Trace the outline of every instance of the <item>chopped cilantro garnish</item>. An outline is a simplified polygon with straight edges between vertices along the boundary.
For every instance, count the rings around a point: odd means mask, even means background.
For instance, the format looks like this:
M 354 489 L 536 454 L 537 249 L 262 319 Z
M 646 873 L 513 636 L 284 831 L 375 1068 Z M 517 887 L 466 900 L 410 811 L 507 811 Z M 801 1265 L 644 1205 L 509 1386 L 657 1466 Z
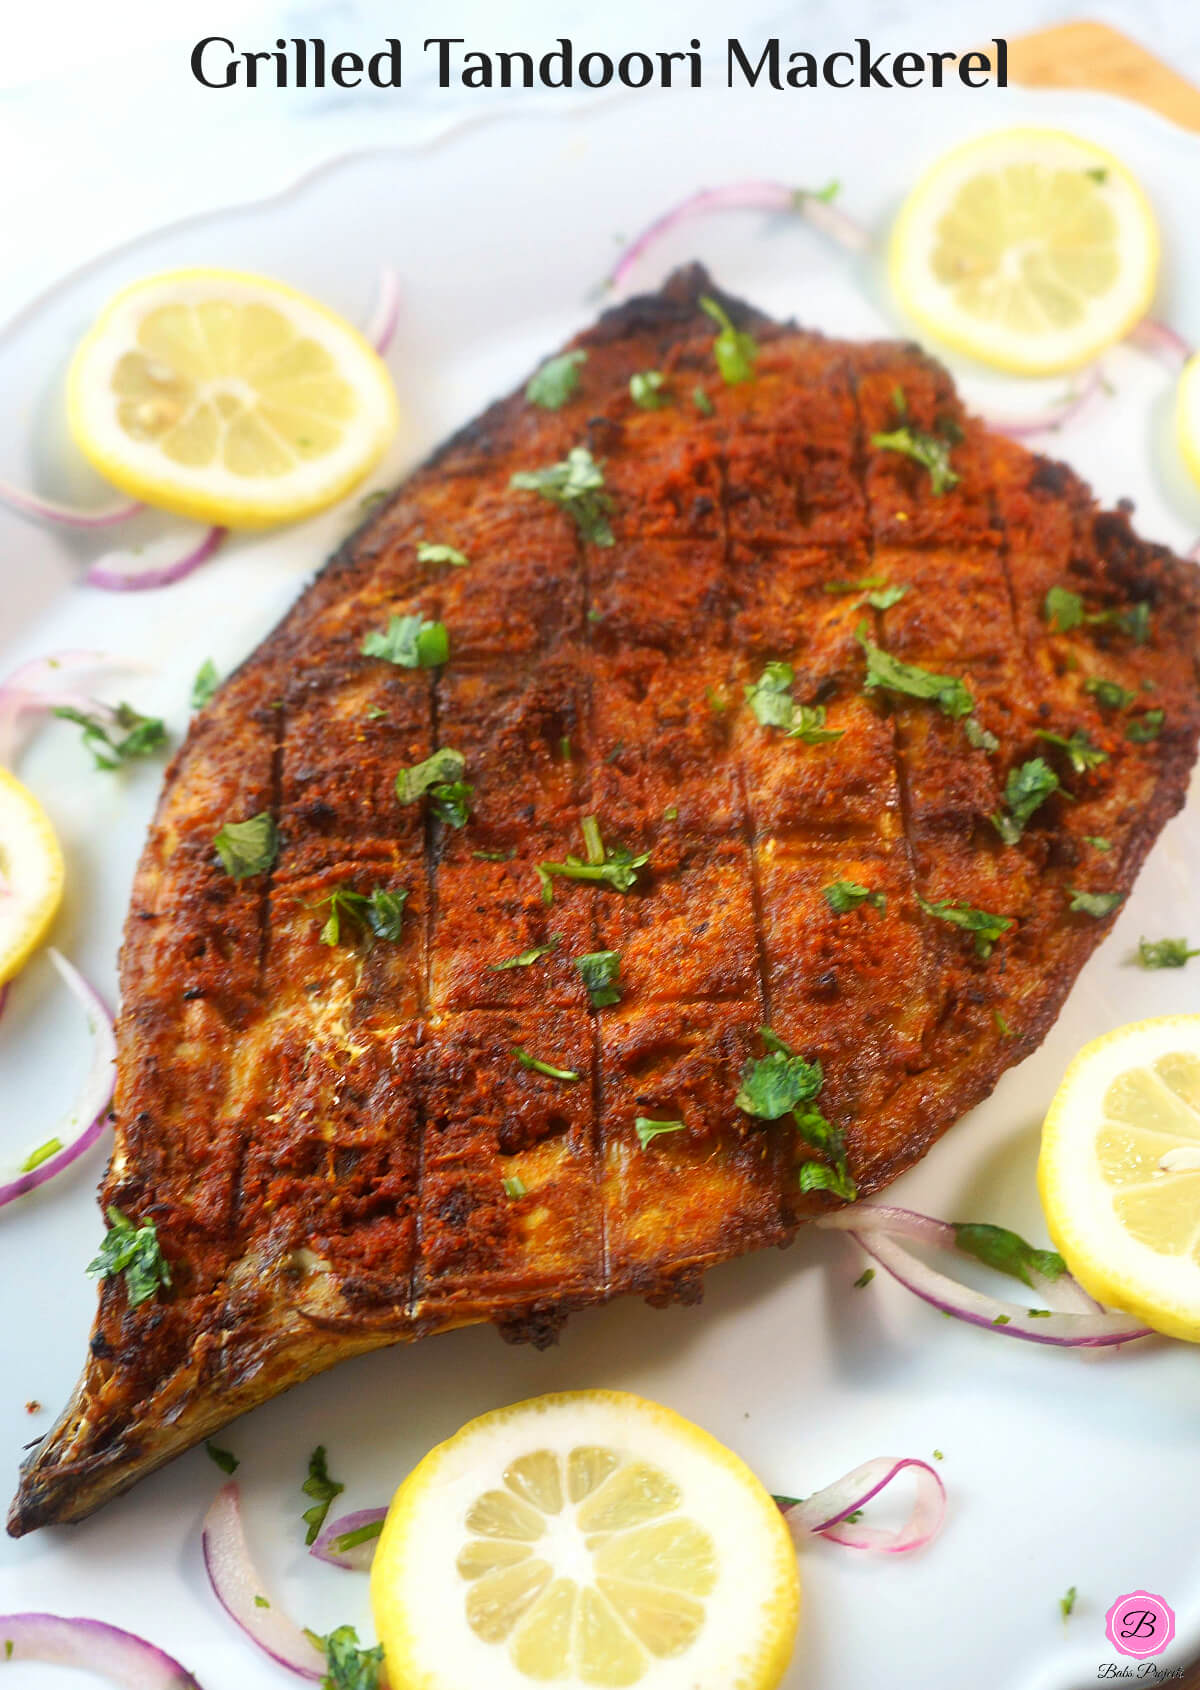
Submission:
M 1108 759 L 1108 753 L 1095 745 L 1084 730 L 1076 730 L 1067 738 L 1051 731 L 1038 730 L 1035 737 L 1063 749 L 1076 773 L 1086 773 Z
M 1114 681 L 1099 677 L 1091 677 L 1084 682 L 1084 691 L 1095 697 L 1099 706 L 1105 709 L 1115 710 L 1124 709 L 1134 702 L 1137 695 Z
M 417 558 L 419 562 L 430 564 L 439 564 L 443 563 L 456 567 L 465 567 L 469 565 L 469 559 L 462 551 L 450 545 L 423 541 L 418 541 L 416 545 Z
M 993 1019 L 998 1031 L 1004 1037 L 1009 1038 L 1016 1037 L 1015 1032 L 999 1009 L 993 1009 Z
M 331 1503 L 345 1488 L 343 1484 L 331 1480 L 328 1472 L 325 1446 L 321 1445 L 313 1451 L 308 1464 L 308 1476 L 301 1487 L 305 1495 L 313 1499 L 313 1505 L 303 1513 L 302 1517 L 308 1528 L 305 1541 L 309 1547 L 315 1542 L 325 1521 Z
M 857 1196 L 857 1185 L 843 1166 L 832 1166 L 809 1159 L 800 1164 L 798 1170 L 798 1182 L 801 1192 L 808 1193 L 817 1190 L 824 1190 L 849 1202 L 853 1202 Z
M 555 935 L 545 944 L 533 947 L 495 964 L 489 965 L 489 971 L 499 972 L 528 967 L 550 954 L 555 950 L 561 941 L 562 935 Z
M 703 387 L 697 384 L 692 391 L 692 401 L 698 411 L 705 416 L 713 416 L 715 408 L 711 399 Z
M 457 828 L 465 827 L 470 815 L 470 803 L 475 787 L 470 783 L 458 782 L 436 783 L 429 790 L 431 812 L 445 824 Z
M 582 1076 L 577 1072 L 556 1067 L 532 1056 L 520 1046 L 511 1048 L 511 1053 L 524 1068 L 542 1075 L 565 1082 L 577 1082 Z
M 384 1657 L 382 1644 L 369 1649 L 359 1647 L 356 1630 L 349 1625 L 338 1628 L 326 1637 L 317 1641 L 326 1653 L 327 1672 L 321 1683 L 320 1690 L 383 1690 Z
M 1064 1622 L 1072 1614 L 1077 1598 L 1077 1588 L 1073 1584 L 1059 1600 L 1059 1606 Z M 1088 175 L 1093 175 L 1096 179 L 1102 181 L 1106 173 L 1098 171 L 1094 172 L 1089 170 Z
M 373 721 L 381 719 L 385 717 L 387 712 L 383 707 L 377 706 L 371 706 L 365 713 L 367 719 Z
M 1106 852 L 1112 849 L 1111 841 L 1102 836 L 1085 835 L 1083 836 L 1085 843 L 1102 852 Z
M 825 728 L 826 712 L 824 706 L 796 705 L 790 691 L 795 673 L 790 664 L 782 662 L 769 662 L 757 682 L 744 685 L 745 697 L 760 724 L 765 727 L 781 729 L 788 736 L 812 744 L 834 741 L 842 737 L 843 730 L 833 730 Z
M 242 822 L 226 822 L 213 840 L 214 847 L 225 871 L 238 882 L 270 870 L 278 853 L 278 833 L 272 814 L 264 811 Z
M 30 1152 L 21 1164 L 18 1171 L 22 1173 L 32 1172 L 63 1149 L 63 1143 L 60 1137 L 53 1137 Z
M 573 396 L 580 386 L 580 368 L 587 360 L 587 353 L 579 350 L 561 354 L 547 361 L 535 373 L 526 386 L 525 395 L 528 402 L 550 410 L 558 410 Z
M 329 1547 L 335 1554 L 345 1554 L 350 1550 L 381 1535 L 384 1523 L 382 1519 L 375 1519 L 339 1535 L 331 1540 Z
M 906 423 L 891 431 L 873 433 L 870 444 L 877 449 L 897 452 L 908 457 L 928 470 L 933 494 L 939 496 L 956 486 L 961 479 L 950 463 L 950 449 L 955 442 L 943 434 L 933 434 Z
M 502 1183 L 504 1191 L 509 1198 L 515 1200 L 527 1196 L 527 1188 L 520 1176 L 508 1176 L 503 1179 Z
M 990 818 L 1005 844 L 1014 845 L 1022 836 L 1027 823 L 1034 813 L 1061 786 L 1057 776 L 1041 758 L 1036 758 L 1010 770 L 1005 787 L 1005 810 L 993 814 Z
M 1165 711 L 1160 708 L 1147 711 L 1139 718 L 1131 719 L 1126 726 L 1126 736 L 1129 741 L 1139 744 L 1150 743 L 1160 735 L 1165 718 Z
M 847 1166 L 842 1131 L 827 1119 L 814 1102 L 823 1087 L 823 1072 L 819 1060 L 810 1061 L 795 1053 L 766 1026 L 759 1031 L 768 1055 L 746 1061 L 734 1105 L 756 1118 L 774 1120 L 790 1113 L 800 1138 L 829 1159 L 831 1166 L 808 1159 L 797 1168 L 800 1190 L 826 1189 L 852 1202 L 857 1191 Z
M 239 1459 L 230 1452 L 209 1441 L 204 1444 L 206 1453 L 217 1466 L 228 1475 L 232 1475 L 237 1469 L 239 1465 Z
M 971 715 L 965 719 L 963 725 L 965 737 L 972 746 L 989 754 L 995 752 L 999 746 L 998 738 L 984 727 L 975 716 Z
M 572 447 L 564 460 L 539 470 L 516 473 L 510 477 L 510 487 L 534 492 L 563 509 L 575 522 L 583 538 L 603 547 L 613 546 L 614 538 L 607 514 L 612 504 L 611 496 L 606 492 L 602 467 L 596 462 L 587 446 Z
M 635 373 L 630 377 L 629 387 L 632 400 L 639 408 L 650 410 L 663 408 L 670 403 L 669 394 L 666 390 L 666 379 L 659 370 L 649 370 Z
M 1043 617 L 1053 632 L 1068 633 L 1083 622 L 1083 601 L 1079 594 L 1055 584 L 1046 593 L 1043 604 Z
M 477 850 L 472 852 L 473 859 L 497 863 L 510 862 L 516 855 L 516 848 L 512 847 L 505 851 L 491 851 Z
M 206 659 L 197 672 L 192 685 L 190 702 L 192 711 L 197 712 L 203 709 L 210 701 L 220 684 L 220 677 L 212 659 Z
M 1096 893 L 1068 888 L 1070 899 L 1069 911 L 1086 914 L 1100 920 L 1113 912 L 1123 900 L 1124 894 L 1120 892 Z
M 1139 940 L 1138 960 L 1144 969 L 1183 968 L 1191 957 L 1200 955 L 1200 949 L 1189 948 L 1187 938 L 1167 938 L 1151 941 L 1143 937 Z
M 855 636 L 865 652 L 867 667 L 865 690 L 881 688 L 908 696 L 933 702 L 947 715 L 955 719 L 969 716 L 974 708 L 974 699 L 962 680 L 957 677 L 937 674 L 915 665 L 907 664 L 893 657 L 868 638 L 865 621 L 859 625 Z
M 54 714 L 59 718 L 73 722 L 83 729 L 83 745 L 90 751 L 97 769 L 112 771 L 129 761 L 150 755 L 167 742 L 165 723 L 161 719 L 144 716 L 124 701 L 113 709 L 99 706 L 94 714 L 66 706 L 55 707 Z
M 1003 933 L 1013 926 L 1013 918 L 979 909 L 965 903 L 953 903 L 946 899 L 927 901 L 918 894 L 917 901 L 926 914 L 955 926 L 973 935 L 976 952 L 982 960 L 988 958 L 996 942 Z
M 135 1308 L 156 1294 L 160 1288 L 169 1288 L 172 1282 L 171 1272 L 160 1247 L 154 1221 L 146 1221 L 137 1226 L 115 1206 L 110 1206 L 106 1213 L 110 1224 L 98 1254 L 88 1266 L 87 1273 L 107 1279 L 124 1274 L 129 1308 Z
M 909 584 L 894 584 L 868 593 L 865 602 L 878 611 L 883 612 L 895 605 L 911 590 Z
M 254 1598 L 254 1602 L 257 1607 L 266 1609 L 270 1609 L 270 1603 L 268 1599 L 256 1593 Z
M 329 914 L 320 934 L 321 942 L 331 947 L 340 944 L 342 919 L 347 920 L 378 938 L 397 943 L 402 935 L 404 908 L 410 893 L 407 888 L 392 889 L 376 888 L 368 895 L 344 888 L 336 888 L 322 904 L 329 904 Z
M 473 788 L 464 785 L 458 779 L 465 767 L 465 759 L 461 753 L 449 747 L 442 747 L 422 762 L 400 770 L 396 778 L 395 789 L 398 801 L 403 804 L 416 802 L 429 793 L 436 813 L 441 813 L 440 800 L 452 795 L 461 788 L 468 798 Z
M 641 1148 L 645 1150 L 654 1139 L 664 1134 L 669 1135 L 686 1129 L 684 1121 L 660 1120 L 638 1116 L 634 1124 Z
M 736 328 L 725 310 L 709 296 L 701 296 L 699 303 L 704 312 L 719 326 L 713 345 L 714 357 L 720 374 L 727 386 L 742 383 L 754 379 L 758 348 L 751 335 Z
M 997 1271 L 1019 1280 L 1031 1289 L 1035 1288 L 1031 1274 L 1035 1273 L 1046 1279 L 1057 1280 L 1067 1269 L 1062 1257 L 1055 1251 L 1034 1247 L 1010 1229 L 983 1223 L 953 1223 L 956 1247 Z
M 1145 644 L 1150 634 L 1151 607 L 1148 601 L 1140 601 L 1126 609 L 1111 608 L 1094 612 L 1085 611 L 1082 596 L 1069 589 L 1056 584 L 1048 590 L 1043 601 L 1043 616 L 1053 632 L 1067 633 L 1082 625 L 1111 625 L 1123 632 L 1137 644 Z
M 882 912 L 886 910 L 886 894 L 849 880 L 840 880 L 823 887 L 823 895 L 830 909 L 839 916 L 849 912 L 865 902 Z
M 588 993 L 592 1008 L 601 1008 L 613 1005 L 621 1001 L 621 989 L 616 983 L 620 966 L 620 954 L 613 951 L 600 951 L 575 958 L 574 964 Z
M 864 1288 L 872 1281 L 875 1276 L 875 1269 L 869 1265 L 853 1283 L 853 1288 L 858 1289 Z
M 595 817 L 586 817 L 581 824 L 587 856 L 586 862 L 570 854 L 563 863 L 543 862 L 536 866 L 542 889 L 543 903 L 550 904 L 553 899 L 552 876 L 601 883 L 623 893 L 629 892 L 637 882 L 636 871 L 649 861 L 650 852 L 634 855 L 622 847 L 604 847 Z
M 678 820 L 679 810 L 677 805 L 672 804 L 666 807 L 663 812 L 663 819 L 667 821 L 673 821 Z
M 881 576 L 869 576 L 856 581 L 838 580 L 825 583 L 823 590 L 828 594 L 845 596 L 886 587 L 886 579 Z
M 404 668 L 430 668 L 445 664 L 449 656 L 448 632 L 444 623 L 427 621 L 418 614 L 403 617 L 391 616 L 385 633 L 371 632 L 365 638 L 360 649 L 363 655 L 382 659 Z

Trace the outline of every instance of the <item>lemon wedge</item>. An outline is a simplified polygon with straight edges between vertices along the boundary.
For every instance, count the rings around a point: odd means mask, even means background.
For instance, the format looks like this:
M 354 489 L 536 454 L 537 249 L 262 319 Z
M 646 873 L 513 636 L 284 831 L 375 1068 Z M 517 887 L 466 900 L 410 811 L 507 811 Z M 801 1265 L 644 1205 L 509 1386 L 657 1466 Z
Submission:
M 318 301 L 270 278 L 216 269 L 190 269 L 156 275 L 127 287 L 107 304 L 75 353 L 68 375 L 68 420 L 72 435 L 87 458 L 109 481 L 138 500 L 205 523 L 254 528 L 299 519 L 332 503 L 363 477 L 381 457 L 398 424 L 394 390 L 385 365 L 357 331 Z
M 1200 1015 L 1181 1015 L 1143 1021 L 1122 1027 L 1085 1047 L 1070 1066 L 1044 1122 L 1038 1173 L 1040 1191 L 1051 1236 L 1073 1275 L 1098 1300 L 1138 1316 L 1155 1330 L 1200 1343 Z
M 928 334 L 960 352 L 1008 371 L 1037 376 L 1076 369 L 1123 336 L 1148 310 L 1156 285 L 1160 241 L 1153 211 L 1139 183 L 1116 157 L 1081 137 L 1048 129 L 1017 128 L 984 135 L 944 154 L 919 180 L 902 207 L 890 241 L 888 276 L 899 305 Z
M 33 794 L 6 770 L 0 767 L 0 986 L 16 976 L 47 934 L 62 900 L 64 868 L 61 850 L 50 820 Z
M 1180 382 L 1177 399 L 1176 418 L 1177 437 L 1181 453 L 1189 472 L 1196 481 L 1200 483 L 1200 354 L 1191 358 L 1185 367 Z
M 770 1690 L 780 1682 L 793 1650 L 800 1606 L 795 1549 L 777 1505 L 741 1460 L 706 1433 L 667 1409 L 630 1394 L 594 1390 L 540 1397 L 478 1418 L 425 1458 L 398 1490 L 388 1513 L 372 1569 L 372 1601 L 391 1683 L 415 1690 L 524 1690 L 548 1682 L 565 1688 L 639 1686 L 647 1690 Z

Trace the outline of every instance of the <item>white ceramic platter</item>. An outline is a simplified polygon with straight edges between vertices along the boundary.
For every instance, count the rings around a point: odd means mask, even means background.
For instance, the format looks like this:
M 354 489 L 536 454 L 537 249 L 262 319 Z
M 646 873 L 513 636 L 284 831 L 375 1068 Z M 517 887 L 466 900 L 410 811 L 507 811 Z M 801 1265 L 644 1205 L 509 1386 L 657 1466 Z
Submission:
M 951 1511 L 942 1538 L 919 1556 L 875 1559 L 820 1542 L 802 1551 L 807 1616 L 787 1690 L 986 1686 L 991 1690 L 1075 1690 L 1112 1656 L 1103 1615 L 1116 1595 L 1142 1587 L 1162 1593 L 1178 1612 L 1179 1638 L 1163 1667 L 1200 1648 L 1200 1370 L 1194 1350 L 1165 1342 L 1097 1363 L 985 1334 L 940 1318 L 880 1276 L 865 1290 L 851 1289 L 862 1263 L 843 1238 L 809 1234 L 788 1253 L 759 1256 L 713 1274 L 703 1307 L 655 1312 L 632 1301 L 573 1319 L 559 1347 L 539 1355 L 476 1329 L 353 1361 L 243 1419 L 221 1441 L 237 1452 L 251 1538 L 280 1600 L 318 1632 L 349 1620 L 371 1635 L 364 1579 L 315 1564 L 302 1550 L 300 1486 L 311 1447 L 324 1441 L 351 1508 L 382 1501 L 418 1457 L 474 1413 L 543 1390 L 603 1384 L 644 1392 L 694 1417 L 741 1452 L 774 1490 L 805 1494 L 873 1454 L 943 1455 Z M 211 263 L 276 273 L 362 321 L 381 265 L 398 267 L 404 311 L 390 357 L 407 415 L 404 437 L 374 487 L 392 479 L 591 316 L 618 239 L 697 186 L 760 176 L 816 186 L 837 175 L 845 206 L 880 232 L 922 163 L 977 129 L 1025 120 L 1071 127 L 1115 149 L 1143 178 L 1162 217 L 1168 260 L 1161 311 L 1200 339 L 1200 237 L 1193 217 L 1200 142 L 1132 108 L 1086 96 L 773 93 L 636 96 L 577 113 L 468 126 L 429 149 L 368 154 L 333 164 L 276 199 L 176 226 L 78 270 L 0 336 L 0 476 L 79 501 L 106 497 L 68 448 L 61 423 L 63 362 L 96 308 L 116 286 L 156 268 Z M 107 689 L 185 729 L 191 676 L 208 656 L 225 672 L 254 646 L 358 513 L 352 504 L 292 531 L 234 544 L 191 580 L 159 593 L 114 596 L 79 586 L 83 566 L 108 541 L 41 528 L 0 511 L 0 673 L 29 656 L 85 645 L 153 663 Z M 1070 1056 L 1087 1039 L 1133 1017 L 1200 1007 L 1200 970 L 1147 974 L 1127 964 L 1138 935 L 1200 934 L 1200 804 L 1169 824 L 1109 940 L 1084 971 L 1051 1037 L 894 1190 L 898 1199 L 943 1216 L 1003 1222 L 1045 1240 L 1032 1180 L 1039 1118 Z M 197 1524 L 221 1477 L 201 1450 L 180 1459 L 84 1524 L 0 1546 L 0 1611 L 39 1609 L 104 1618 L 150 1636 L 188 1663 L 207 1690 L 278 1690 L 289 1677 L 251 1649 L 217 1609 L 201 1571 Z M 83 1272 L 101 1233 L 93 1198 L 104 1155 L 98 1148 L 62 1180 L 0 1213 L 0 1447 L 9 1490 L 22 1443 L 46 1429 L 71 1387 L 84 1352 L 95 1292 Z M 160 779 L 158 767 L 94 774 L 72 729 L 44 727 L 18 765 L 59 826 L 71 874 L 56 941 L 110 994 L 130 880 Z M 645 265 L 647 285 L 684 257 L 702 256 L 724 286 L 822 329 L 852 335 L 896 331 L 879 280 L 800 223 L 737 212 L 683 230 Z M 1168 438 L 1169 375 L 1138 353 L 1119 349 L 1106 362 L 1116 395 L 1050 447 L 1074 463 L 1108 500 L 1133 496 L 1142 533 L 1184 548 L 1200 530 L 1200 498 L 1187 488 Z M 43 959 L 20 984 L 0 1028 L 0 1148 L 11 1163 L 53 1132 L 85 1064 L 82 1032 Z M 1012 414 L 1028 395 L 978 375 L 963 382 L 970 399 Z M 53 1690 L 79 1682 L 71 1673 L 18 1665 L 4 1683 Z M 145 517 L 130 532 L 139 544 L 171 532 L 171 524 Z M 1070 1584 L 1080 1593 L 1068 1625 L 1057 1601 Z

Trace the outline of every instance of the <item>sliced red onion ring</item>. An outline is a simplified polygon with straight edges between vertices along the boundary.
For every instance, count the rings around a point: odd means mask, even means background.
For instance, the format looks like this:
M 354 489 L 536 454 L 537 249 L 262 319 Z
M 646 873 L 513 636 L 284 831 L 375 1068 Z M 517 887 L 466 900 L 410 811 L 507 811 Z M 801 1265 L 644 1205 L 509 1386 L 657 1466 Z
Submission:
M 1192 354 L 1192 349 L 1186 340 L 1173 329 L 1164 323 L 1153 318 L 1146 318 L 1137 324 L 1127 337 L 1129 344 L 1157 358 L 1176 373 L 1187 363 Z
M 27 1660 L 82 1669 L 108 1679 L 119 1690 L 202 1690 L 195 1677 L 170 1655 L 135 1634 L 89 1618 L 68 1618 L 46 1613 L 23 1613 L 0 1616 L 0 1638 L 3 1642 L 5 1659 L 16 1661 Z
M 387 1513 L 385 1507 L 350 1512 L 325 1525 L 310 1550 L 311 1555 L 329 1564 L 349 1570 L 363 1571 L 369 1568 L 373 1560 L 381 1527 Z M 360 1540 L 339 1548 L 340 1540 L 347 1537 Z
M 865 1463 L 802 1502 L 780 1504 L 793 1531 L 816 1534 L 849 1547 L 902 1554 L 926 1546 L 943 1526 L 947 1495 L 940 1475 L 928 1463 L 914 1458 L 878 1457 Z M 907 1469 L 913 1470 L 916 1486 L 913 1507 L 907 1522 L 899 1529 L 884 1529 L 846 1522 L 846 1517 L 857 1512 Z
M 34 1168 L 0 1185 L 0 1208 L 45 1183 L 66 1169 L 90 1148 L 104 1131 L 113 1092 L 116 1045 L 112 1019 L 100 996 L 76 969 L 55 948 L 48 948 L 47 955 L 66 985 L 82 1006 L 87 1017 L 92 1040 L 91 1061 L 75 1116 L 75 1120 L 86 1123 L 80 1131 L 52 1156 Z M 65 1139 L 65 1132 L 60 1130 L 59 1137 Z
M 609 286 L 615 289 L 624 286 L 634 268 L 650 249 L 678 225 L 694 217 L 722 210 L 753 209 L 798 214 L 848 250 L 864 253 L 871 244 L 868 232 L 818 194 L 773 182 L 753 181 L 699 191 L 655 219 L 623 250 L 609 278 Z
M 230 1617 L 258 1647 L 283 1667 L 316 1682 L 325 1676 L 325 1657 L 305 1634 L 274 1602 L 262 1607 L 256 1597 L 266 1601 L 265 1586 L 252 1560 L 242 1527 L 239 1486 L 233 1481 L 220 1489 L 203 1522 L 202 1542 L 205 1567 L 215 1595 Z
M 998 1334 L 1056 1347 L 1091 1348 L 1120 1344 L 1153 1335 L 1152 1331 L 1126 1314 L 1101 1308 L 1089 1311 L 1059 1311 L 1031 1316 L 1027 1305 L 1013 1304 L 965 1286 L 921 1261 L 896 1241 L 901 1236 L 946 1249 L 957 1249 L 955 1230 L 951 1224 L 895 1206 L 859 1203 L 817 1219 L 816 1226 L 847 1231 L 856 1242 L 908 1290 L 949 1315 Z M 1048 1290 L 1055 1291 L 1061 1281 L 1053 1281 Z
M 1046 432 L 1057 431 L 1078 420 L 1090 409 L 1104 391 L 1103 375 L 1098 366 L 1092 366 L 1085 373 L 1078 385 L 1069 389 L 1061 398 L 1039 413 L 1031 413 L 1020 416 L 988 416 L 984 419 L 992 430 L 1018 442 Z
M 0 482 L 0 502 L 18 513 L 61 525 L 92 530 L 117 525 L 129 519 L 144 508 L 140 502 L 130 501 L 94 510 L 78 508 L 16 488 L 5 482 Z
M 395 333 L 399 318 L 400 306 L 400 289 L 397 274 L 391 266 L 384 266 L 379 274 L 376 304 L 363 335 L 381 357 L 385 354 Z
M 220 548 L 229 530 L 221 526 L 213 526 L 206 531 L 202 539 L 174 561 L 162 566 L 147 566 L 145 561 L 127 552 L 106 553 L 93 563 L 83 578 L 86 585 L 109 591 L 132 591 L 162 588 L 183 579 L 209 559 Z

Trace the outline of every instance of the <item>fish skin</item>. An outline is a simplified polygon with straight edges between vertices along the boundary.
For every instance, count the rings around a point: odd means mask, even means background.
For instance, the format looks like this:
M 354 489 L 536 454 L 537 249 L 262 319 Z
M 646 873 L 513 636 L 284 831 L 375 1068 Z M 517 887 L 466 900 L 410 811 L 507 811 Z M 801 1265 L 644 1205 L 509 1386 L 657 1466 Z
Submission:
M 122 954 L 115 1148 L 100 1200 L 157 1226 L 172 1289 L 132 1310 L 120 1281 L 104 1281 L 85 1374 L 64 1414 L 24 1465 L 8 1532 L 82 1517 L 246 1409 L 352 1354 L 472 1322 L 492 1321 L 507 1339 L 549 1343 L 570 1311 L 633 1291 L 656 1305 L 697 1298 L 710 1265 L 791 1237 L 834 1199 L 799 1192 L 795 1168 L 810 1152 L 787 1123 L 756 1122 L 733 1107 L 739 1076 L 765 1023 L 825 1071 L 820 1106 L 843 1131 L 861 1196 L 886 1187 L 1045 1036 L 1079 970 L 1112 922 L 1069 913 L 1067 887 L 1127 893 L 1161 826 L 1183 804 L 1200 726 L 1196 662 L 1200 602 L 1195 569 L 1133 534 L 1126 510 L 1100 511 L 1080 478 L 966 417 L 946 373 L 914 345 L 841 343 L 771 322 L 690 267 L 653 295 L 612 309 L 572 344 L 588 352 L 578 393 L 556 413 L 510 395 L 445 444 L 342 547 L 276 630 L 199 714 L 171 766 L 136 879 Z M 965 677 L 998 750 L 989 756 L 932 704 L 863 688 L 862 617 L 872 639 L 906 662 Z M 583 544 L 566 514 L 508 481 L 581 443 L 603 462 L 615 545 Z M 442 744 L 462 750 L 475 791 L 470 825 L 450 830 L 394 799 L 394 775 Z M 581 853 L 580 820 L 594 814 L 607 841 L 651 853 L 634 893 L 558 881 L 547 909 L 533 865 Z M 741 700 L 768 660 L 792 663 L 796 700 L 824 704 L 838 742 L 808 746 L 761 727 Z M 401 942 L 320 944 L 322 898 L 378 885 L 409 890 Z M 448 624 L 452 656 L 445 671 L 403 670 L 359 653 L 365 634 L 414 611 Z M 913 427 L 959 426 L 958 485 L 936 498 L 923 467 L 870 441 L 897 424 L 897 388 Z M 991 826 L 1009 769 L 1045 754 L 1076 801 L 1050 798 L 1012 847 Z M 219 827 L 267 810 L 282 846 L 270 873 L 235 883 L 212 853 Z M 1154 604 L 1146 645 L 1103 623 L 1055 635 L 1040 610 L 1053 584 L 1080 592 L 1092 610 Z M 714 371 L 707 293 L 760 342 L 756 380 L 727 388 Z M 1081 684 L 1090 673 L 1112 678 L 1167 714 L 1158 739 L 1135 745 Z M 986 961 L 964 933 L 922 912 L 916 893 L 1014 916 Z M 572 958 L 603 948 L 620 952 L 621 1005 L 592 1012 Z M 1080 777 L 1035 736 L 1087 731 L 1109 760 Z M 881 576 L 911 590 L 883 613 L 827 586 Z M 629 375 L 652 367 L 666 374 L 672 404 L 644 412 L 629 400 Z M 862 881 L 887 899 L 835 916 L 822 892 L 835 879 Z M 642 1152 L 632 1126 L 637 1114 L 688 1123 Z M 458 546 L 468 568 L 419 564 L 418 539 Z M 515 1045 L 582 1078 L 558 1083 L 514 1062 Z M 496 972 L 491 964 L 561 935 L 537 965 Z M 703 417 L 689 397 L 699 383 L 715 407 Z

